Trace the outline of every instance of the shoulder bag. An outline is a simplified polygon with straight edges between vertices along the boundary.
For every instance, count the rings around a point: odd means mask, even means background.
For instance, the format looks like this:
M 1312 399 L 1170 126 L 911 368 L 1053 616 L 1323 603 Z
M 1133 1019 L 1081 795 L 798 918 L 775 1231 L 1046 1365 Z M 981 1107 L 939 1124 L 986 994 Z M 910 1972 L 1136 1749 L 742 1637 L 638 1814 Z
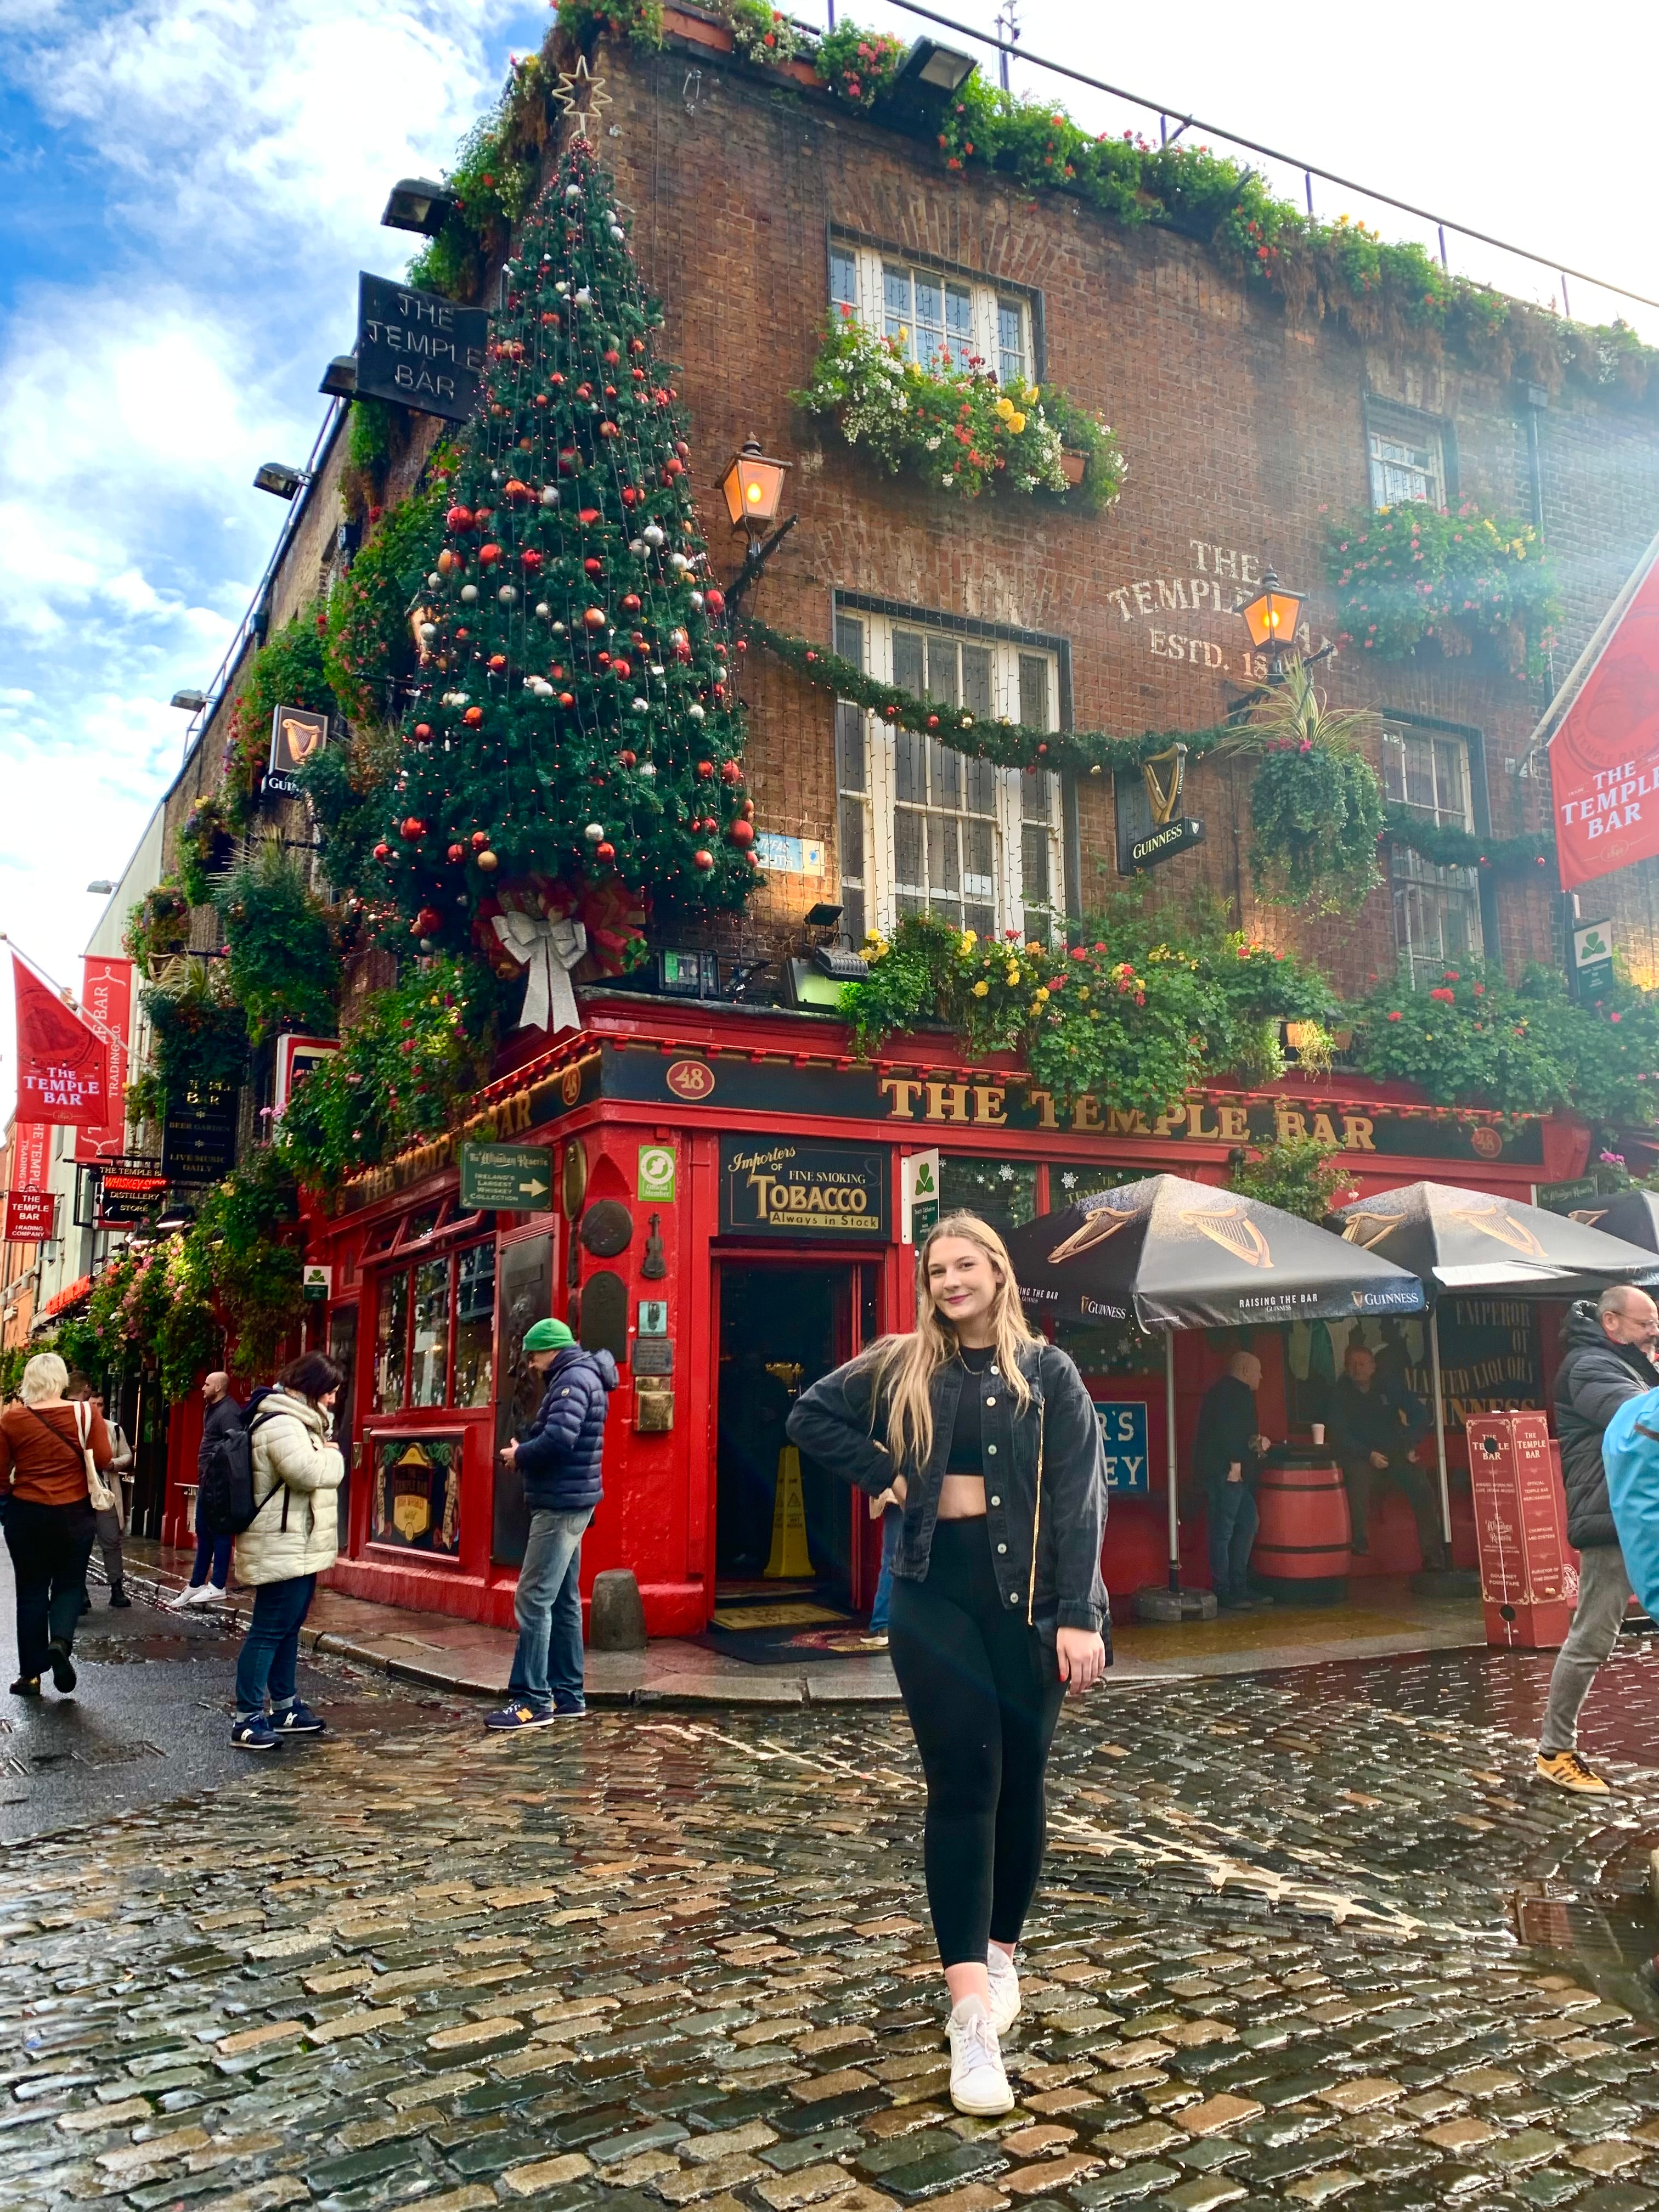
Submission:
M 89 1442 L 92 1410 L 84 1400 L 71 1401 L 78 1447 L 78 1455 L 83 1462 L 90 1504 L 94 1511 L 105 1511 L 115 1509 L 118 1498 L 96 1466 Z M 27 1408 L 44 1429 L 68 1450 L 77 1451 L 34 1407 Z

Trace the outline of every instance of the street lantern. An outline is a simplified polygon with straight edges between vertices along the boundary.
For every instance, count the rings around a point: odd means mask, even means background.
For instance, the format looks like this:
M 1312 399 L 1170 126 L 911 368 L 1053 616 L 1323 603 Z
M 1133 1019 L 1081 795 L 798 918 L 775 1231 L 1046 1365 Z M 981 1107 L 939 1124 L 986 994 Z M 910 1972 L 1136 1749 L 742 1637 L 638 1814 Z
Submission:
M 733 459 L 720 483 L 734 530 L 745 531 L 752 542 L 763 536 L 776 519 L 782 495 L 785 474 L 791 465 L 765 457 L 757 441 L 750 436 Z
M 1271 568 L 1263 573 L 1261 591 L 1255 599 L 1236 610 L 1244 618 L 1252 644 L 1269 651 L 1276 665 L 1293 647 L 1307 594 L 1296 592 L 1280 586 Z
M 447 185 L 425 179 L 401 179 L 392 186 L 381 222 L 383 227 L 394 228 L 430 236 L 436 236 L 442 229 L 457 202 L 456 194 Z

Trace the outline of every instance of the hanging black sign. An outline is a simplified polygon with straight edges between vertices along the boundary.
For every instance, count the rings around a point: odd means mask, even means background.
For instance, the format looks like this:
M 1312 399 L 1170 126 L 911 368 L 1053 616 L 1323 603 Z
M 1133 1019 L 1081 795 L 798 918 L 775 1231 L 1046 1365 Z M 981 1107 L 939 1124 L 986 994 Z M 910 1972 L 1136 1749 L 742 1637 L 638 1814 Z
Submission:
M 477 397 L 489 338 L 489 317 L 483 310 L 460 307 L 448 299 L 361 272 L 356 389 L 358 397 L 374 397 L 453 421 L 465 421 L 472 413 Z
M 729 1136 L 721 1144 L 720 1225 L 722 1231 L 777 1237 L 886 1237 L 887 1152 L 884 1150 Z
M 170 1184 L 198 1188 L 218 1182 L 235 1166 L 240 1086 L 228 1083 L 204 1081 L 191 1085 L 176 1095 L 169 1094 L 163 1127 L 162 1174 Z

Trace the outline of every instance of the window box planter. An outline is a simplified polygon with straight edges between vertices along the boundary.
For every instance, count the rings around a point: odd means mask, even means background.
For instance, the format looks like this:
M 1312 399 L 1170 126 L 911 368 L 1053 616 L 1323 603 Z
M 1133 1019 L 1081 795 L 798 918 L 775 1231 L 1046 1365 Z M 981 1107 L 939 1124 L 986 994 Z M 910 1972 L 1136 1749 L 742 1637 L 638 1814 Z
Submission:
M 1088 465 L 1088 457 L 1085 453 L 1068 448 L 1062 447 L 1060 459 L 1061 468 L 1068 487 L 1074 489 L 1081 485 Z

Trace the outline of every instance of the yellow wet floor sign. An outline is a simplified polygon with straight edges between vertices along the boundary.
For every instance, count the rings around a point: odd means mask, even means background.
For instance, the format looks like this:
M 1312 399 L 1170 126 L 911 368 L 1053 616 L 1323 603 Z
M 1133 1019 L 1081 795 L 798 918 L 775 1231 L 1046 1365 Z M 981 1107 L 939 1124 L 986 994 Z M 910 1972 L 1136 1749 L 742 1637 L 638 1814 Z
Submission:
M 799 1455 L 796 1446 L 788 1443 L 780 1450 L 770 1553 L 763 1574 L 766 1578 L 793 1579 L 813 1577 L 815 1572 L 807 1545 Z

